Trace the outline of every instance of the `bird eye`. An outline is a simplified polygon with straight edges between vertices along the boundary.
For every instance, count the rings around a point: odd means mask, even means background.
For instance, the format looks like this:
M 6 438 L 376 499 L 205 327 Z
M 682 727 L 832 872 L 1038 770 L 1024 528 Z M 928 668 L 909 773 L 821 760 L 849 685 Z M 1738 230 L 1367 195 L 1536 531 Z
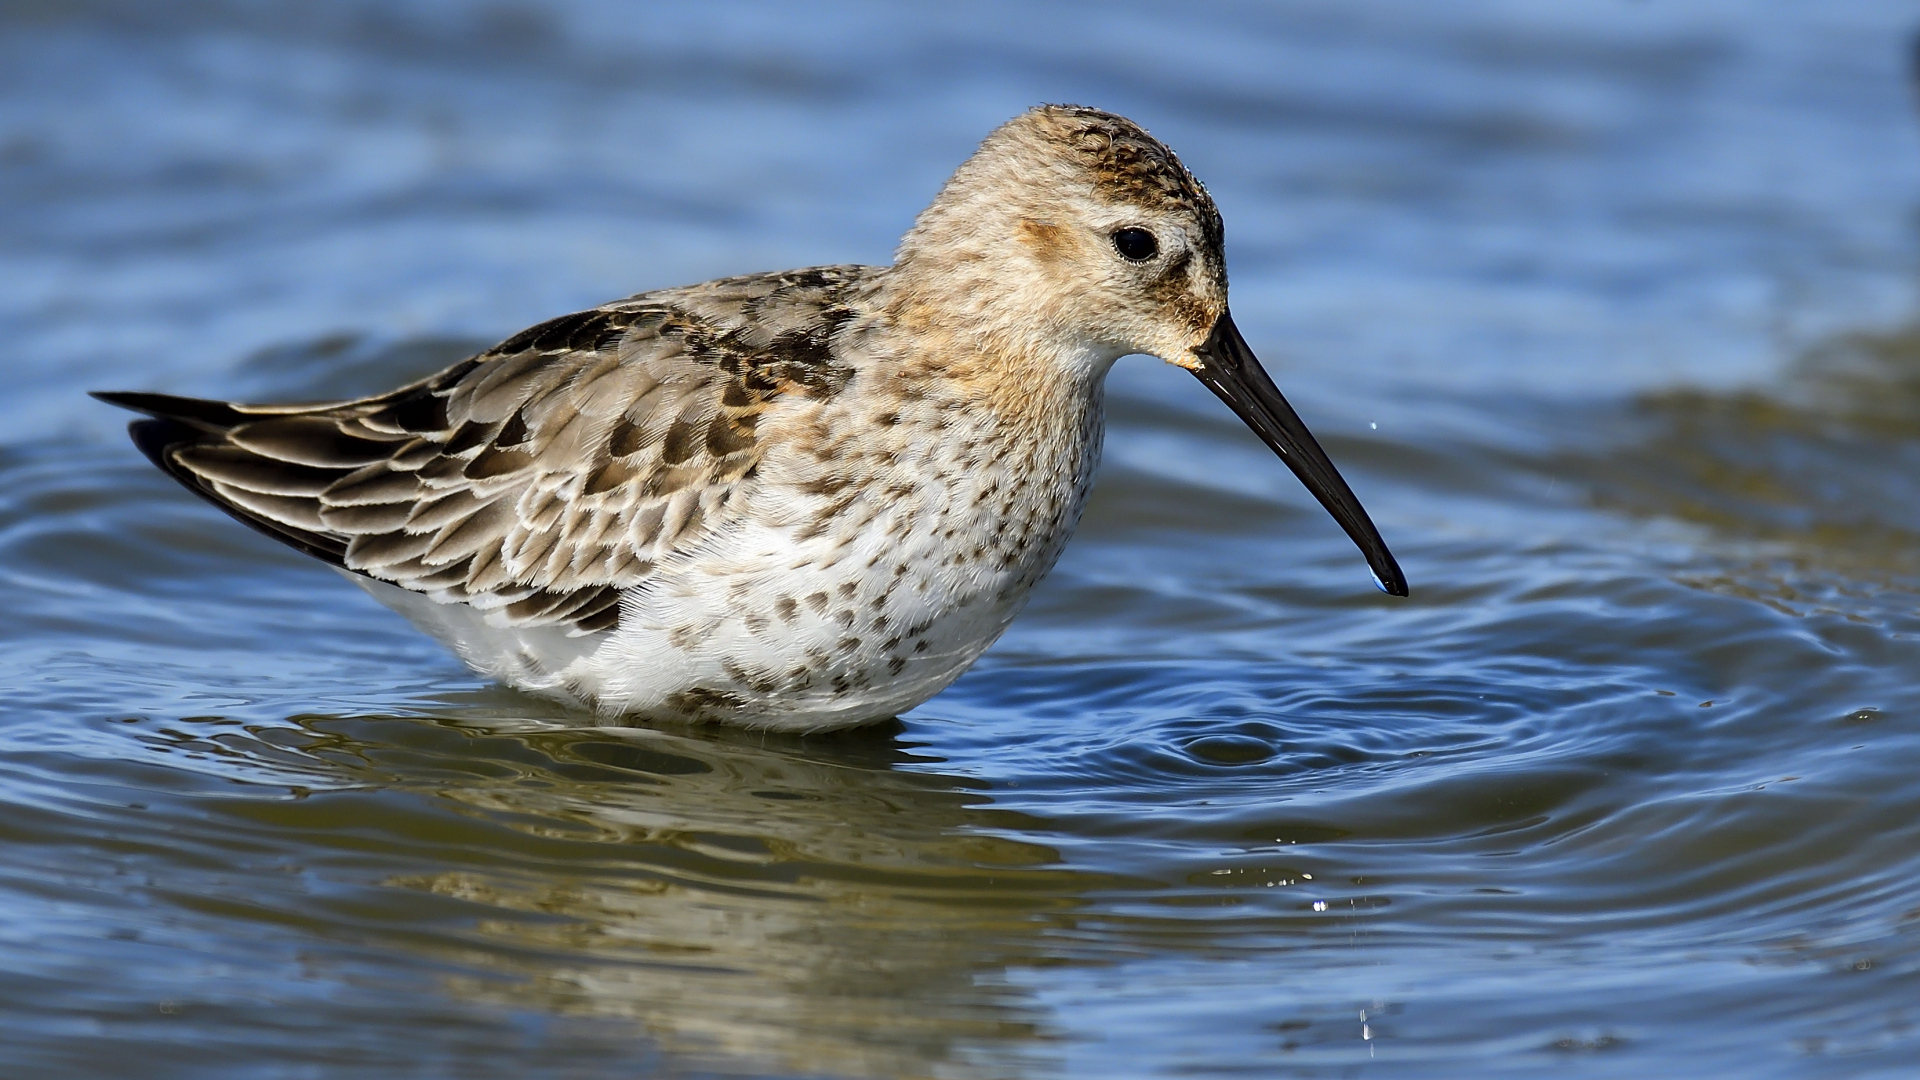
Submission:
M 1158 243 L 1152 233 L 1145 229 L 1137 227 L 1124 227 L 1112 233 L 1112 241 L 1119 254 L 1132 261 L 1143 262 L 1152 258 L 1158 253 Z

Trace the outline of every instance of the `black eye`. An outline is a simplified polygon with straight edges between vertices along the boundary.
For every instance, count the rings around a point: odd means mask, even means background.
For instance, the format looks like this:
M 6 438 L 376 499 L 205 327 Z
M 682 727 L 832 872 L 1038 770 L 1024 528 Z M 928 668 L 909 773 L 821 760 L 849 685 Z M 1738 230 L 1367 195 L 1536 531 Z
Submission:
M 1125 227 L 1112 233 L 1112 240 L 1116 249 L 1123 257 L 1136 262 L 1143 262 L 1154 257 L 1158 251 L 1158 244 L 1153 234 L 1145 229 L 1136 227 Z

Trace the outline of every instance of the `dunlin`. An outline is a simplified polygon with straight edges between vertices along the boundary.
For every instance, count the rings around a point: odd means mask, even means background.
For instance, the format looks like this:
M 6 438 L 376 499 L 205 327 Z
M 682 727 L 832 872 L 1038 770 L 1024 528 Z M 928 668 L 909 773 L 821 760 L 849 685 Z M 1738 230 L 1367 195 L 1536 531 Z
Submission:
M 150 417 L 131 424 L 132 439 L 163 471 L 241 521 L 338 568 L 485 674 L 521 689 L 609 713 L 814 732 L 882 720 L 923 702 L 955 680 L 1004 630 L 1057 559 L 1081 515 L 1101 448 L 1105 375 L 1119 356 L 1151 353 L 1194 373 L 1280 455 L 1358 545 L 1385 591 L 1405 596 L 1406 581 L 1363 508 L 1258 363 L 1229 316 L 1221 218 L 1208 192 L 1166 147 L 1127 119 L 1088 108 L 1042 106 L 997 128 L 916 220 L 889 267 L 835 266 L 744 276 L 646 293 L 543 323 L 429 378 L 364 400 L 312 405 L 245 405 L 145 393 L 97 395 Z

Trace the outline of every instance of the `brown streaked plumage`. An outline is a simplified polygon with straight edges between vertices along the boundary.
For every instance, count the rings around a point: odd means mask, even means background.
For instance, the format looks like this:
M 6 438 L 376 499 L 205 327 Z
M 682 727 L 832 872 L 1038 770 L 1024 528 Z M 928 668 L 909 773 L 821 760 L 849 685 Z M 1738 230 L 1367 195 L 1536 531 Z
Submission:
M 335 565 L 447 643 L 477 669 L 526 689 L 612 712 L 812 730 L 883 719 L 938 692 L 998 636 L 1057 558 L 1079 515 L 1099 452 L 1103 376 L 1118 355 L 1148 351 L 1196 372 L 1287 460 L 1362 546 L 1387 589 L 1405 587 L 1363 511 L 1253 360 L 1228 318 L 1220 217 L 1209 195 L 1170 151 L 1127 120 L 1088 108 L 1045 106 L 1008 122 L 961 167 L 903 241 L 894 267 L 838 266 L 740 277 L 649 293 L 543 323 L 423 381 L 366 400 L 262 407 L 131 392 L 98 396 L 152 417 L 132 424 L 134 440 L 168 474 L 250 526 Z

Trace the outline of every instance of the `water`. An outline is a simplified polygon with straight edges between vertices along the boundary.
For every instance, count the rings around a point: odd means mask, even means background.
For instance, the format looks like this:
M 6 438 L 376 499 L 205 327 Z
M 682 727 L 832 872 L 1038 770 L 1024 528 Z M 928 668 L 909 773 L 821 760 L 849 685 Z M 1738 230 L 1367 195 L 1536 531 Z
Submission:
M 372 3 L 19 3 L 0 6 L 0 306 L 8 380 L 0 449 L 0 1075 L 10 1077 L 779 1076 L 1906 1076 L 1920 1063 L 1920 316 L 1920 137 L 1902 64 L 1920 13 L 1904 3 L 1291 3 L 867 6 Z M 1380 522 L 1415 587 L 1409 602 L 1374 593 L 1358 555 L 1276 461 L 1184 373 L 1138 358 L 1115 370 L 1108 462 L 1081 534 L 1016 628 L 957 686 L 887 729 L 811 741 L 707 730 L 605 730 L 485 684 L 336 576 L 194 502 L 139 459 L 88 387 L 308 399 L 383 388 L 549 316 L 643 288 L 813 262 L 879 261 L 944 176 L 992 124 L 1041 99 L 1091 102 L 1140 118 L 1209 181 L 1228 219 L 1236 317 Z

